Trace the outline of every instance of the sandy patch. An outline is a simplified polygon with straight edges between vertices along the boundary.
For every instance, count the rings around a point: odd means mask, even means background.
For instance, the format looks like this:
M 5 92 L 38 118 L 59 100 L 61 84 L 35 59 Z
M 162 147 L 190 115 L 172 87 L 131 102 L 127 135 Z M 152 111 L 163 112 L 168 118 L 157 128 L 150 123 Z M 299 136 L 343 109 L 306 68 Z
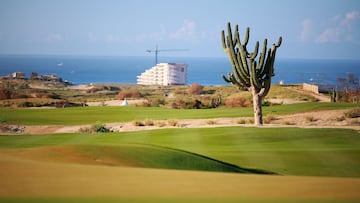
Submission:
M 93 102 L 87 102 L 86 104 L 89 106 L 122 106 L 123 100 L 107 100 L 109 101 Z M 139 99 L 135 100 L 128 100 L 127 99 L 128 105 L 132 105 L 141 104 L 145 102 L 147 102 L 147 100 L 145 99 Z
M 340 119 L 347 110 L 328 110 L 326 111 L 321 111 L 302 113 L 288 115 L 272 116 L 271 121 L 266 121 L 268 117 L 264 117 L 265 124 L 261 127 L 290 127 L 313 128 L 343 128 L 360 130 L 360 118 L 346 119 Z M 132 122 L 127 122 L 107 123 L 106 127 L 118 132 L 123 132 L 144 130 L 148 130 L 168 128 L 202 128 L 219 127 L 236 126 L 253 127 L 253 124 L 239 124 L 241 120 L 251 120 L 252 118 L 246 118 L 243 117 L 239 118 L 223 118 L 201 119 L 182 119 L 174 120 L 176 124 L 175 126 L 169 125 L 168 120 L 152 120 L 153 125 L 149 126 L 137 126 Z M 62 126 L 51 125 L 43 126 L 15 126 L 24 130 L 14 133 L 7 131 L 4 124 L 0 129 L 0 133 L 5 134 L 40 134 L 63 133 L 74 133 L 79 132 L 81 128 L 86 128 L 92 125 Z

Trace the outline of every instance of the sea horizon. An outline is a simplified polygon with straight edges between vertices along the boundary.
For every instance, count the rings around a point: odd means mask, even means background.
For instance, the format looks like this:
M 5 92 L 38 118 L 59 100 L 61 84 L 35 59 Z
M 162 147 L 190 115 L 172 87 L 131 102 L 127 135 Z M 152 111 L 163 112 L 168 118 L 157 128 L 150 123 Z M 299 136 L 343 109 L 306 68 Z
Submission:
M 154 55 L 140 56 L 111 56 L 65 55 L 56 55 L 36 54 L 32 55 L 24 54 L 0 54 L 0 76 L 7 75 L 17 71 L 25 73 L 29 78 L 32 72 L 36 72 L 41 75 L 48 74 L 55 74 L 73 84 L 111 83 L 136 84 L 136 76 L 155 65 L 155 59 Z M 360 75 L 360 60 L 356 59 L 312 59 L 290 58 L 282 58 L 278 57 L 275 62 L 275 75 L 272 79 L 272 83 L 277 84 L 282 81 L 286 84 L 298 84 L 303 82 L 328 84 L 335 85 L 338 77 L 347 78 L 350 72 L 358 79 Z M 184 63 L 188 64 L 188 77 L 187 84 L 198 83 L 202 85 L 228 85 L 221 78 L 222 74 L 226 75 L 228 72 L 232 72 L 230 63 L 227 56 L 219 57 L 200 57 L 164 56 L 160 55 L 157 62 L 174 63 Z

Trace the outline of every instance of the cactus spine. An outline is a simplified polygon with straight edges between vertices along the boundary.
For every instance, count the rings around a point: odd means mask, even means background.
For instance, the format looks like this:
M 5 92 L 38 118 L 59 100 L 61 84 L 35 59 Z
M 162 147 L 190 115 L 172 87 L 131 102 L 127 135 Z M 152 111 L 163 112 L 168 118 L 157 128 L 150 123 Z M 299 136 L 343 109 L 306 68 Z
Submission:
M 259 42 L 257 41 L 253 52 L 249 53 L 247 48 L 250 32 L 250 28 L 247 27 L 243 43 L 241 43 L 238 28 L 236 24 L 234 36 L 232 33 L 230 21 L 228 24 L 228 33 L 225 37 L 225 30 L 222 31 L 222 45 L 224 50 L 227 54 L 232 67 L 233 73 L 228 73 L 227 77 L 223 75 L 222 76 L 225 81 L 239 87 L 239 89 L 251 92 L 253 97 L 254 117 L 255 125 L 259 126 L 263 124 L 262 117 L 262 109 L 261 104 L 262 100 L 269 92 L 271 83 L 271 79 L 274 75 L 274 66 L 276 51 L 280 46 L 283 38 L 280 36 L 277 43 L 272 45 L 272 47 L 267 50 L 267 39 L 264 39 L 263 45 L 258 62 L 256 59 L 259 49 Z

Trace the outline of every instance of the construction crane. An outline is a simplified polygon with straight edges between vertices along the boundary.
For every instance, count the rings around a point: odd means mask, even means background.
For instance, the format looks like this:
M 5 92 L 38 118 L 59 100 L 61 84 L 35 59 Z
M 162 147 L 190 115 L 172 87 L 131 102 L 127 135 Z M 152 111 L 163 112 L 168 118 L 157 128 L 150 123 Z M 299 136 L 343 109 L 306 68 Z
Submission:
M 147 50 L 145 51 L 150 53 L 154 52 L 155 54 L 155 66 L 158 62 L 158 53 L 160 52 L 175 51 L 188 51 L 188 49 L 164 49 L 160 50 L 158 49 L 158 45 L 156 45 L 156 49 L 154 50 Z

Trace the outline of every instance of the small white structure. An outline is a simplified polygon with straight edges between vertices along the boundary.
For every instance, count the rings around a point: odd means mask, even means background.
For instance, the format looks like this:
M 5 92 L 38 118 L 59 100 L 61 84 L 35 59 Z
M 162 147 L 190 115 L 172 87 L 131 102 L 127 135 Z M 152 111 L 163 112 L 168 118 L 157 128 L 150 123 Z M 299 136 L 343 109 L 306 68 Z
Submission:
M 121 104 L 121 106 L 127 106 L 128 104 L 128 102 L 126 98 L 125 98 Z
M 13 79 L 25 79 L 26 77 L 25 78 L 25 73 L 21 72 L 15 72 L 11 74 Z
M 187 64 L 169 63 L 160 63 L 155 66 L 147 70 L 137 77 L 137 84 L 144 85 L 161 85 L 165 86 L 170 85 L 185 85 L 187 80 Z

